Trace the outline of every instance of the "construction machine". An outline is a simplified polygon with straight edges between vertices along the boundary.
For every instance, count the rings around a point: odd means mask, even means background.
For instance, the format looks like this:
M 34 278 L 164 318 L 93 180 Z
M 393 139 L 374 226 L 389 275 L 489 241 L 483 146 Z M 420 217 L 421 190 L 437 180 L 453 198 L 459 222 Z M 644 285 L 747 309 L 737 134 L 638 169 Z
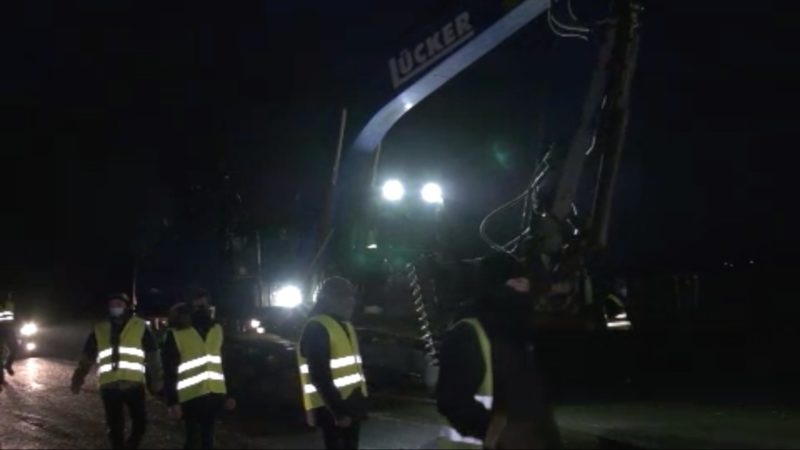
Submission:
M 438 19 L 386 54 L 381 82 L 353 108 L 343 111 L 327 201 L 318 236 L 319 250 L 310 268 L 309 286 L 328 274 L 337 273 L 355 278 L 362 290 L 363 307 L 356 319 L 366 339 L 365 354 L 373 343 L 382 365 L 410 368 L 430 384 L 435 382 L 437 340 L 457 316 L 461 303 L 469 293 L 469 280 L 474 279 L 474 264 L 453 259 L 437 245 L 436 232 L 401 239 L 411 228 L 407 213 L 398 214 L 404 226 L 385 227 L 386 215 L 375 199 L 382 195 L 402 198 L 401 186 L 376 186 L 382 141 L 392 127 L 422 101 L 524 27 L 538 20 L 547 20 L 550 29 L 560 37 L 592 41 L 598 44 L 597 60 L 574 135 L 565 148 L 551 148 L 534 169 L 530 183 L 506 203 L 488 214 L 477 231 L 492 251 L 506 253 L 535 268 L 544 283 L 564 286 L 558 294 L 540 296 L 537 306 L 537 326 L 540 330 L 585 332 L 614 328 L 610 321 L 628 320 L 624 310 L 609 317 L 600 313 L 592 291 L 590 262 L 607 248 L 614 189 L 625 142 L 631 85 L 638 51 L 641 8 L 631 0 L 610 0 L 609 15 L 591 24 L 577 23 L 571 2 L 565 0 L 483 1 L 445 2 Z M 490 236 L 488 225 L 498 216 L 516 210 L 520 216 L 518 230 L 504 230 L 512 237 L 501 242 Z M 437 212 L 423 211 L 426 230 L 438 230 Z M 406 348 L 391 362 L 386 348 Z M 569 25 L 557 17 L 572 16 Z M 589 214 L 578 216 L 578 207 Z M 427 180 L 414 180 L 421 185 Z

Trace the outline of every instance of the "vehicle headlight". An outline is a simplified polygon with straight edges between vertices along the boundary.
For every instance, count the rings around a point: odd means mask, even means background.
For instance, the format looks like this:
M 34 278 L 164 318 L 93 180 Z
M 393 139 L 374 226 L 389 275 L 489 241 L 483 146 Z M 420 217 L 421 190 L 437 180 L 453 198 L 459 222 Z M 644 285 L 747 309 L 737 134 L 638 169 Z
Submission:
M 250 327 L 253 329 L 257 329 L 261 327 L 261 321 L 257 319 L 252 319 L 250 322 Z
M 282 287 L 273 293 L 272 298 L 272 305 L 277 307 L 290 308 L 294 308 L 298 306 L 302 303 L 302 292 L 298 287 L 291 285 L 287 285 Z
M 20 334 L 25 337 L 30 337 L 38 333 L 38 327 L 35 323 L 31 322 L 28 322 L 23 325 L 20 330 Z
M 391 202 L 396 202 L 402 200 L 405 194 L 405 190 L 403 185 L 400 181 L 392 179 L 386 182 L 382 187 L 382 194 L 384 199 Z
M 441 186 L 435 183 L 426 183 L 421 190 L 421 196 L 423 200 L 427 203 L 436 204 L 443 204 L 443 195 Z

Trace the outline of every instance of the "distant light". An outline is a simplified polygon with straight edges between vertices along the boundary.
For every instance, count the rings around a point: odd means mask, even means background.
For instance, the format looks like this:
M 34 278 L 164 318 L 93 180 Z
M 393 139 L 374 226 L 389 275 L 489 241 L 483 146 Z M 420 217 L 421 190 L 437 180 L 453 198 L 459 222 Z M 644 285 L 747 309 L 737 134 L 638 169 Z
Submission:
M 627 313 L 623 312 L 615 316 L 615 319 L 621 319 L 619 320 L 627 319 Z
M 256 329 L 262 326 L 260 320 L 254 319 L 253 318 L 250 322 L 250 326 L 252 329 Z
M 383 184 L 382 191 L 383 198 L 388 201 L 395 202 L 402 200 L 405 194 L 405 190 L 403 185 L 400 181 L 392 179 Z
M 265 332 L 265 328 L 261 327 L 258 327 L 256 330 L 258 334 L 264 334 Z
M 437 204 L 443 204 L 443 196 L 441 187 L 435 183 L 428 183 L 423 186 L 421 191 L 421 195 L 423 200 L 428 203 Z
M 749 263 L 750 265 L 754 265 L 755 261 L 754 263 L 754 260 L 750 260 Z
M 26 350 L 29 352 L 36 350 L 37 346 L 35 343 L 31 342 L 30 342 L 26 344 Z
M 287 308 L 294 308 L 302 303 L 302 291 L 297 287 L 290 284 L 279 289 L 273 294 L 272 303 L 273 306 Z
M 378 245 L 376 244 L 371 244 L 367 246 L 367 249 L 373 250 L 378 248 Z
M 34 323 L 32 322 L 28 322 L 23 325 L 20 330 L 20 334 L 25 337 L 29 337 L 35 335 L 38 331 L 38 326 Z

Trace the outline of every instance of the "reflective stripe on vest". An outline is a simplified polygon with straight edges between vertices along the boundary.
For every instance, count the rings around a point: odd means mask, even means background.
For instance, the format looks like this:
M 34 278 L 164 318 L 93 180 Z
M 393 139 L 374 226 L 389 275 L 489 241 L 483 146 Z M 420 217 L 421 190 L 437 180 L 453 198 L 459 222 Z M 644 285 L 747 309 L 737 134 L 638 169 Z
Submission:
M 491 349 L 491 343 L 488 338 L 482 325 L 477 319 L 464 319 L 456 325 L 465 324 L 471 326 L 475 333 L 479 343 L 485 368 L 483 380 L 474 397 L 475 401 L 481 403 L 489 412 L 493 406 L 493 375 Z M 483 443 L 481 439 L 467 436 L 462 436 L 458 431 L 453 428 L 448 426 L 443 428 L 440 432 L 440 438 L 437 442 L 439 448 L 483 448 Z
M 215 364 L 222 365 L 222 358 L 219 356 L 206 355 L 199 358 L 194 359 L 181 364 L 178 368 L 178 372 L 179 374 L 195 369 L 199 367 L 204 366 L 211 364 Z
M 180 363 L 178 369 L 178 380 L 177 387 L 179 403 L 184 403 L 195 398 L 210 394 L 227 394 L 222 364 L 221 350 L 223 341 L 223 333 L 220 325 L 215 325 L 208 331 L 205 341 L 193 327 L 182 330 L 172 330 L 180 356 Z
M 350 323 L 345 322 L 344 326 L 328 315 L 319 315 L 309 319 L 307 325 L 313 322 L 321 324 L 327 331 L 330 349 L 330 366 L 334 385 L 339 391 L 343 399 L 348 399 L 356 389 L 360 389 L 364 396 L 368 395 L 357 338 L 355 330 Z M 300 374 L 304 407 L 306 411 L 325 406 L 324 401 L 316 388 L 311 382 L 307 360 L 302 355 L 299 345 L 297 351 L 298 366 Z
M 99 366 L 98 373 L 98 381 L 101 387 L 107 384 L 121 381 L 125 381 L 141 383 L 145 383 L 145 353 L 142 347 L 142 340 L 147 327 L 144 320 L 134 316 L 128 320 L 120 334 L 118 351 L 119 359 L 116 363 L 113 359 L 114 350 L 111 345 L 111 324 L 108 320 L 97 324 L 95 328 L 95 335 L 98 350 L 97 361 Z
M 358 364 L 361 365 L 362 361 L 360 356 L 348 356 L 341 358 L 331 359 L 330 366 L 331 369 L 337 369 L 344 368 L 349 366 Z M 309 368 L 307 364 L 303 364 L 300 368 L 302 374 L 309 374 Z
M 13 302 L 9 301 L 5 301 L 0 304 L 0 322 L 13 321 L 15 318 L 14 307 Z

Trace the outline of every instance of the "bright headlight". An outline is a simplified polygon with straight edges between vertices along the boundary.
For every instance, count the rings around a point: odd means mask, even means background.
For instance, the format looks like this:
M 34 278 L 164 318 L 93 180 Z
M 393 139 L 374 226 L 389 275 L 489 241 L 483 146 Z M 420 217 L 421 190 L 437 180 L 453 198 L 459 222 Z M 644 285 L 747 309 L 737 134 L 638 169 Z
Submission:
M 20 330 L 20 334 L 25 337 L 29 337 L 35 335 L 38 331 L 38 327 L 35 323 L 31 322 L 29 322 L 24 324 Z
M 443 204 L 443 195 L 442 191 L 441 186 L 435 183 L 427 183 L 422 187 L 421 194 L 422 198 L 426 203 L 439 204 Z
M 277 307 L 290 308 L 296 307 L 302 303 L 302 292 L 298 287 L 291 285 L 287 285 L 274 292 L 272 300 L 272 305 Z
M 384 199 L 391 202 L 394 202 L 402 200 L 405 194 L 405 190 L 403 185 L 400 181 L 396 180 L 390 180 L 383 184 L 382 190 L 382 194 Z
M 257 329 L 261 327 L 261 321 L 256 319 L 252 319 L 250 322 L 250 327 L 253 329 Z

